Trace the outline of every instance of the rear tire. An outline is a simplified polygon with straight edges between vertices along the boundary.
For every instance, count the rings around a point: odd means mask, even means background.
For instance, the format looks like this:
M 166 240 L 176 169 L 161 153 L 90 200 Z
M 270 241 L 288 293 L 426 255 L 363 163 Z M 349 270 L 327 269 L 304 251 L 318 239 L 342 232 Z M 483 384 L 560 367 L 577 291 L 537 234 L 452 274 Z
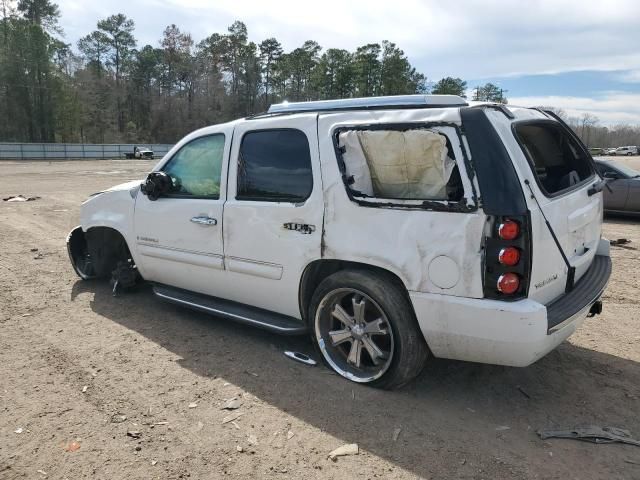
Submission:
M 417 323 L 413 309 L 404 289 L 389 275 L 367 270 L 345 270 L 334 273 L 322 281 L 312 296 L 309 309 L 310 329 L 314 345 L 327 365 L 340 375 L 352 381 L 386 389 L 398 388 L 415 378 L 423 368 L 429 353 L 427 345 Z

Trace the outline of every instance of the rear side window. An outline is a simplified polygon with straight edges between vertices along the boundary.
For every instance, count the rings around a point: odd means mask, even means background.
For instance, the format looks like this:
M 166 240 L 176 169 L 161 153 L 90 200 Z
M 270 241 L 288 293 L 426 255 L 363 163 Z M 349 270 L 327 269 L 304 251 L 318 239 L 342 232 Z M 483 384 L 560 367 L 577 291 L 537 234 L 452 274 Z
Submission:
M 301 131 L 293 129 L 284 129 L 280 130 L 266 130 L 250 132 L 244 135 L 240 148 L 238 168 L 237 200 L 243 200 L 285 202 L 301 202 L 306 200 L 311 193 L 313 186 L 311 159 L 309 144 L 306 135 Z
M 347 185 L 352 195 L 358 197 L 397 200 L 416 200 L 459 201 L 464 194 L 460 175 L 450 141 L 442 132 L 426 128 L 400 129 L 385 129 L 379 128 L 372 130 L 362 129 L 345 129 L 337 133 L 337 145 L 344 166 Z
M 544 121 L 532 123 L 515 123 L 514 130 L 517 138 L 528 160 L 540 187 L 548 197 L 570 189 L 574 186 L 581 183 L 593 175 L 593 170 L 587 154 L 581 146 L 557 123 Z

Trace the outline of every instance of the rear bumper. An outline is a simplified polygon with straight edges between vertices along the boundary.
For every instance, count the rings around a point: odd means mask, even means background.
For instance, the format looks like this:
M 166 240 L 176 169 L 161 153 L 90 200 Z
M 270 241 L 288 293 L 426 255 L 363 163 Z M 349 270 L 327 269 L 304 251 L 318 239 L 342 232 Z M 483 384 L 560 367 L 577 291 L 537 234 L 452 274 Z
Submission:
M 611 261 L 609 257 L 597 255 L 588 271 L 579 281 L 572 292 L 561 297 L 547 307 L 531 299 L 526 299 L 514 302 L 467 298 L 415 292 L 409 292 L 422 332 L 433 354 L 437 357 L 485 363 L 523 367 L 529 365 L 545 355 L 574 333 L 588 314 L 592 306 L 600 297 L 605 288 L 611 272 Z

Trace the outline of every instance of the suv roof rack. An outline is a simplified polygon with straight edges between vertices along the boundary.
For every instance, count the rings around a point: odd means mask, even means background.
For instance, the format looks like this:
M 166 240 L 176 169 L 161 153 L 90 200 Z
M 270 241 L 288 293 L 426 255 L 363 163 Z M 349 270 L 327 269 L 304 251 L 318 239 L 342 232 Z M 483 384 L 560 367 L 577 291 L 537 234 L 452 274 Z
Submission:
M 468 106 L 466 100 L 460 96 L 452 95 L 431 95 L 416 94 L 412 95 L 383 96 L 316 101 L 300 102 L 286 102 L 271 105 L 266 114 L 279 114 L 318 111 L 337 111 L 352 110 L 383 109 L 420 108 L 431 108 L 461 106 Z

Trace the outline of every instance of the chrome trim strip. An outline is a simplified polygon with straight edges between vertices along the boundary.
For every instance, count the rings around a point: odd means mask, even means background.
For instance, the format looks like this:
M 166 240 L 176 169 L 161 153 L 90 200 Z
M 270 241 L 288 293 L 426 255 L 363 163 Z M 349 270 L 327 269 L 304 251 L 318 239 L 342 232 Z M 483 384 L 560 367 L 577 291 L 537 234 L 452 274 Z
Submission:
M 203 310 L 210 313 L 217 314 L 237 320 L 241 322 L 268 329 L 269 330 L 282 333 L 288 333 L 297 329 L 284 328 L 252 318 L 243 316 L 214 308 L 173 297 L 159 292 L 154 287 L 153 291 L 156 296 L 169 301 L 194 308 L 199 310 Z
M 281 280 L 283 273 L 283 266 L 278 264 L 230 256 L 226 256 L 225 261 L 226 269 L 233 272 L 264 278 L 275 280 Z
M 151 243 L 143 242 L 137 242 L 136 244 L 139 246 L 152 247 L 158 249 L 173 251 L 183 253 L 199 255 L 219 258 L 223 258 L 223 256 L 219 254 L 196 251 L 189 250 L 166 246 L 159 245 Z

